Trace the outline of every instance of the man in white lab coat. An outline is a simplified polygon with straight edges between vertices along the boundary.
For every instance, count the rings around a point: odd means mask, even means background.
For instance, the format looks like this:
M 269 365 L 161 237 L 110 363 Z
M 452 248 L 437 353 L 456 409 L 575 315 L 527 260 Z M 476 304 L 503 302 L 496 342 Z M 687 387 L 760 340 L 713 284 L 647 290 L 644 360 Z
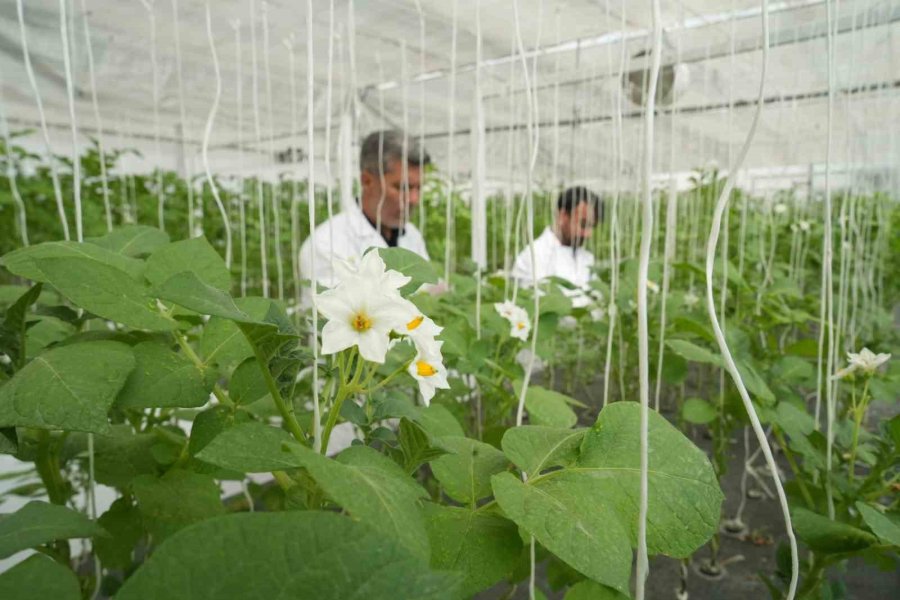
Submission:
M 591 236 L 595 226 L 602 218 L 602 205 L 598 196 L 586 188 L 578 186 L 566 189 L 558 197 L 554 224 L 546 228 L 539 237 L 534 240 L 535 269 L 533 271 L 531 248 L 527 247 L 516 257 L 511 274 L 523 284 L 531 284 L 534 274 L 538 280 L 555 276 L 568 281 L 578 288 L 586 288 L 591 277 L 591 269 L 595 261 L 594 257 L 584 246 Z
M 361 193 L 358 204 L 326 221 L 315 229 L 315 254 L 311 237 L 304 242 L 300 251 L 300 277 L 330 287 L 338 282 L 332 262 L 343 259 L 355 264 L 368 248 L 398 247 L 407 249 L 429 259 L 422 233 L 409 221 L 409 215 L 420 201 L 420 185 L 424 168 L 430 161 L 428 154 L 418 146 L 414 138 L 409 138 L 400 130 L 389 130 L 370 133 L 362 143 L 360 154 L 360 177 Z

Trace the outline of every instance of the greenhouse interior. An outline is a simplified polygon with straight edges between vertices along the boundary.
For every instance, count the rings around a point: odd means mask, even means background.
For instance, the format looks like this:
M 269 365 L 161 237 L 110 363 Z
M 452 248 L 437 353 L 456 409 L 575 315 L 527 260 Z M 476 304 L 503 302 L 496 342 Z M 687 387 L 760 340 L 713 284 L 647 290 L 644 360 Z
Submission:
M 865 600 L 900 596 L 900 8 L 899 0 L 443 0 L 1 0 L 0 19 L 0 599 L 247 599 Z

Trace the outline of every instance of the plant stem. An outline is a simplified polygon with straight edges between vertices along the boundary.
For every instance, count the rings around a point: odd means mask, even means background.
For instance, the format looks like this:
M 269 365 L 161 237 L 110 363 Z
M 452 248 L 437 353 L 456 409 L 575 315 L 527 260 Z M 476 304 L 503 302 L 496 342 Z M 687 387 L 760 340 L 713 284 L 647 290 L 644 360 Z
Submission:
M 269 369 L 261 350 L 255 344 L 251 343 L 253 349 L 268 390 L 282 417 L 286 426 L 295 439 L 305 446 L 310 445 L 301 427 L 297 421 L 294 413 L 293 404 L 289 404 L 283 399 L 276 383 Z
M 196 367 L 199 371 L 205 371 L 207 367 L 206 363 L 200 359 L 188 342 L 184 335 L 180 331 L 174 330 L 173 336 L 181 349 Z M 219 402 L 228 406 L 234 407 L 234 404 L 221 388 L 218 384 L 214 384 L 213 393 L 219 401 Z
M 787 461 L 793 472 L 805 502 L 810 510 L 815 510 L 815 503 L 802 477 L 799 467 L 793 454 L 789 448 L 783 435 L 777 428 L 773 428 L 773 436 L 781 448 Z
M 866 411 L 868 402 L 868 388 L 870 379 L 866 378 L 861 397 L 858 405 L 854 403 L 852 410 L 854 414 L 854 424 L 849 461 L 849 480 L 852 484 L 855 478 L 855 466 L 859 434 Z
M 327 452 L 328 444 L 332 430 L 337 423 L 343 403 L 350 394 L 358 390 L 358 383 L 363 370 L 364 360 L 358 354 L 354 346 L 345 364 L 342 360 L 339 362 L 340 368 L 339 374 L 340 384 L 333 404 L 328 415 L 325 427 L 322 433 L 322 440 L 321 451 L 323 455 Z M 345 382 L 345 372 L 352 364 L 354 355 L 357 360 L 353 377 L 349 382 Z

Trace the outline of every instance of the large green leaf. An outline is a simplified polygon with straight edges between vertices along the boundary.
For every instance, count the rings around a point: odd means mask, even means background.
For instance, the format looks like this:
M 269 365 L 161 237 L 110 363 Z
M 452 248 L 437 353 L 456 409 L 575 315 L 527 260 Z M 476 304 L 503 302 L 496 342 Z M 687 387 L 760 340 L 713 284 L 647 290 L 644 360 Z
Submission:
M 251 356 L 236 367 L 229 381 L 229 396 L 235 404 L 242 405 L 250 404 L 266 396 L 269 392 L 264 376 L 257 360 Z
M 690 361 L 715 365 L 722 367 L 723 363 L 720 356 L 705 348 L 697 345 L 685 340 L 674 339 L 666 341 L 666 345 L 677 354 Z
M 0 558 L 5 558 L 22 550 L 36 547 L 56 540 L 92 537 L 107 534 L 102 528 L 87 517 L 66 507 L 33 500 L 14 513 L 2 515 L 0 519 Z
M 502 439 L 501 445 L 506 456 L 523 471 L 533 476 L 553 467 L 571 465 L 577 460 L 580 446 L 586 433 L 585 429 L 575 430 L 531 425 L 511 428 L 506 431 Z
M 153 305 L 145 287 L 121 270 L 106 264 L 82 258 L 45 258 L 34 261 L 45 275 L 47 281 L 74 304 L 94 314 L 134 328 L 156 331 L 167 331 L 175 328 L 175 323 L 158 312 Z
M 129 277 L 137 281 L 141 278 L 145 266 L 142 261 L 127 257 L 90 243 L 80 244 L 75 242 L 61 241 L 53 241 L 19 249 L 0 257 L 0 264 L 7 268 L 13 274 L 35 281 L 46 282 L 46 276 L 42 268 L 37 265 L 36 261 L 49 258 L 77 258 L 83 261 L 110 266 L 127 273 Z
M 240 322 L 253 322 L 253 320 L 236 306 L 234 300 L 228 292 L 209 285 L 199 278 L 197 274 L 191 271 L 183 271 L 176 274 L 157 285 L 153 292 L 155 296 L 163 300 L 168 301 L 202 314 L 206 314 Z
M 362 446 L 353 446 L 345 450 L 336 459 L 329 459 L 302 446 L 293 445 L 289 448 L 330 498 L 343 507 L 352 515 L 396 539 L 414 555 L 425 558 L 429 557 L 429 544 L 423 516 L 418 501 L 426 495 L 425 491 L 394 462 L 370 448 Z
M 93 548 L 105 568 L 110 569 L 127 569 L 133 564 L 132 555 L 136 545 L 144 533 L 140 511 L 130 501 L 127 497 L 121 497 L 114 501 L 108 510 L 98 518 L 98 523 L 111 535 L 96 539 Z
M 842 522 L 836 521 L 803 508 L 794 508 L 792 512 L 792 523 L 797 536 L 813 551 L 825 553 L 841 553 L 858 551 L 878 543 L 878 538 L 866 531 Z
M 461 503 L 473 504 L 478 500 L 491 494 L 490 476 L 508 469 L 510 463 L 503 453 L 490 445 L 467 437 L 443 437 L 436 440 L 436 445 L 449 453 L 431 462 L 431 468 L 434 475 L 441 483 L 446 494 Z
M 398 247 L 377 249 L 378 253 L 385 263 L 387 268 L 398 271 L 412 279 L 401 289 L 401 293 L 406 295 L 418 289 L 422 284 L 438 282 L 438 277 L 431 263 L 412 251 Z
M 493 477 L 492 482 L 496 499 L 505 514 L 533 536 L 550 551 L 570 565 L 593 579 L 627 593 L 632 560 L 631 547 L 627 526 L 622 524 L 615 508 L 607 498 L 597 494 L 596 486 L 586 477 L 575 477 L 565 480 L 551 478 L 536 485 L 523 483 L 511 473 L 503 473 Z
M 627 594 L 632 549 L 636 543 L 640 471 L 639 424 L 640 408 L 636 403 L 620 402 L 607 406 L 601 413 L 594 427 L 585 434 L 580 455 L 574 465 L 529 478 L 526 484 L 508 473 L 493 477 L 493 487 L 498 503 L 507 515 L 532 534 L 549 550 L 573 567 L 597 581 Z M 716 530 L 723 497 L 707 457 L 659 414 L 651 411 L 649 415 L 649 503 L 647 540 L 650 553 L 686 557 L 708 540 Z
M 295 468 L 303 465 L 303 461 L 297 459 L 296 454 L 291 452 L 285 445 L 297 444 L 286 431 L 257 422 L 247 422 L 234 425 L 226 429 L 205 446 L 195 456 L 200 460 L 224 468 L 246 473 L 265 472 Z
M 81 592 L 79 582 L 73 571 L 54 560 L 44 555 L 35 555 L 28 558 L 6 571 L 0 574 L 0 598 L 13 599 L 26 599 L 81 600 Z
M 564 600 L 628 600 L 629 596 L 621 593 L 613 589 L 590 580 L 583 580 L 570 588 L 566 593 Z
M 217 364 L 227 368 L 248 358 L 253 356 L 253 350 L 236 324 L 227 318 L 213 316 L 203 329 L 200 341 L 199 348 L 205 362 L 209 364 Z M 238 309 L 255 321 L 262 321 L 266 316 L 272 303 L 269 299 L 258 297 L 235 298 L 235 304 Z
M 516 525 L 508 520 L 493 514 L 449 506 L 427 505 L 425 510 L 427 527 L 432 549 L 431 566 L 436 569 L 458 572 L 463 579 L 461 595 L 467 597 L 487 588 L 501 580 L 511 573 L 521 555 L 522 543 Z
M 145 475 L 135 478 L 133 482 L 133 490 L 145 527 L 157 543 L 184 527 L 193 523 L 224 513 L 224 507 L 220 499 L 220 491 L 214 479 L 210 476 L 183 470 L 172 470 L 161 478 Z
M 447 574 L 432 572 L 424 560 L 413 556 L 394 540 L 371 527 L 336 514 L 317 511 L 291 511 L 276 513 L 243 513 L 214 518 L 185 529 L 168 539 L 127 582 L 116 596 L 116 600 L 205 600 L 211 598 L 259 599 L 288 598 L 327 600 L 393 600 L 399 597 L 422 600 L 457 599 L 456 579 Z
M 525 405 L 528 414 L 529 422 L 533 425 L 543 425 L 551 427 L 564 428 L 573 427 L 577 422 L 577 416 L 570 407 L 570 399 L 563 394 L 537 386 L 530 386 L 526 392 Z M 521 386 L 517 381 L 516 389 L 517 393 Z
M 135 257 L 144 256 L 169 243 L 169 236 L 163 230 L 143 225 L 124 225 L 116 228 L 102 237 L 88 238 L 87 242 L 124 256 Z
M 735 362 L 745 386 L 755 399 L 766 405 L 772 405 L 775 401 L 775 396 L 762 377 L 749 359 L 737 359 Z
M 793 384 L 800 384 L 809 380 L 815 376 L 815 370 L 810 362 L 797 356 L 785 355 L 776 361 L 771 370 L 771 375 L 775 380 Z
M 103 433 L 109 430 L 107 414 L 135 363 L 131 348 L 120 342 L 98 341 L 74 344 L 53 349 L 37 357 L 0 388 L 0 426 L 17 426 Z
M 158 440 L 153 433 L 133 433 L 131 425 L 112 425 L 109 434 L 95 436 L 94 444 L 95 450 L 95 478 L 98 483 L 121 488 L 127 486 L 137 475 L 155 474 L 158 466 L 151 453 L 151 449 Z
M 229 272 L 223 260 L 205 238 L 201 237 L 177 241 L 158 248 L 147 259 L 145 275 L 152 285 L 159 286 L 175 274 L 187 271 L 192 272 L 204 283 L 218 289 L 228 291 L 231 285 Z
M 885 514 L 869 504 L 857 501 L 856 506 L 866 524 L 880 539 L 889 544 L 896 546 L 900 546 L 900 517 L 896 514 Z
M 212 379 L 182 354 L 174 352 L 161 343 L 148 341 L 137 344 L 133 349 L 136 365 L 118 396 L 116 405 L 121 408 L 196 407 L 202 406 L 208 401 L 213 385 Z

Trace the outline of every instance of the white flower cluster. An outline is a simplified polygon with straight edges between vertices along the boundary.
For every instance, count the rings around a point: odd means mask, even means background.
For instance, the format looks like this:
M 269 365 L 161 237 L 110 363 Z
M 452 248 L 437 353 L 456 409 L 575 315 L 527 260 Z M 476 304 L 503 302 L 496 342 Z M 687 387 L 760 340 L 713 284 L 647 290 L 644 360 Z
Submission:
M 447 372 L 442 362 L 441 343 L 435 338 L 443 329 L 422 313 L 414 304 L 401 296 L 399 290 L 409 282 L 410 278 L 394 270 L 387 270 L 384 262 L 377 251 L 370 251 L 362 258 L 357 269 L 347 263 L 335 265 L 339 281 L 337 285 L 319 295 L 316 302 L 318 310 L 327 320 L 322 332 L 322 354 L 329 355 L 356 346 L 362 359 L 376 363 L 384 363 L 387 352 L 391 345 L 391 332 L 406 337 L 415 346 L 416 354 L 407 371 L 418 382 L 420 391 L 427 406 L 437 389 L 448 389 Z
M 525 310 L 509 300 L 501 303 L 495 303 L 494 306 L 497 312 L 509 322 L 511 328 L 509 336 L 519 339 L 523 341 L 527 340 L 531 329 L 531 324 L 529 316 Z
M 831 379 L 842 379 L 857 371 L 861 371 L 866 375 L 872 375 L 876 371 L 878 367 L 885 363 L 891 358 L 891 354 L 887 353 L 882 353 L 876 354 L 867 348 L 863 348 L 859 353 L 847 353 L 849 365 L 833 375 Z

